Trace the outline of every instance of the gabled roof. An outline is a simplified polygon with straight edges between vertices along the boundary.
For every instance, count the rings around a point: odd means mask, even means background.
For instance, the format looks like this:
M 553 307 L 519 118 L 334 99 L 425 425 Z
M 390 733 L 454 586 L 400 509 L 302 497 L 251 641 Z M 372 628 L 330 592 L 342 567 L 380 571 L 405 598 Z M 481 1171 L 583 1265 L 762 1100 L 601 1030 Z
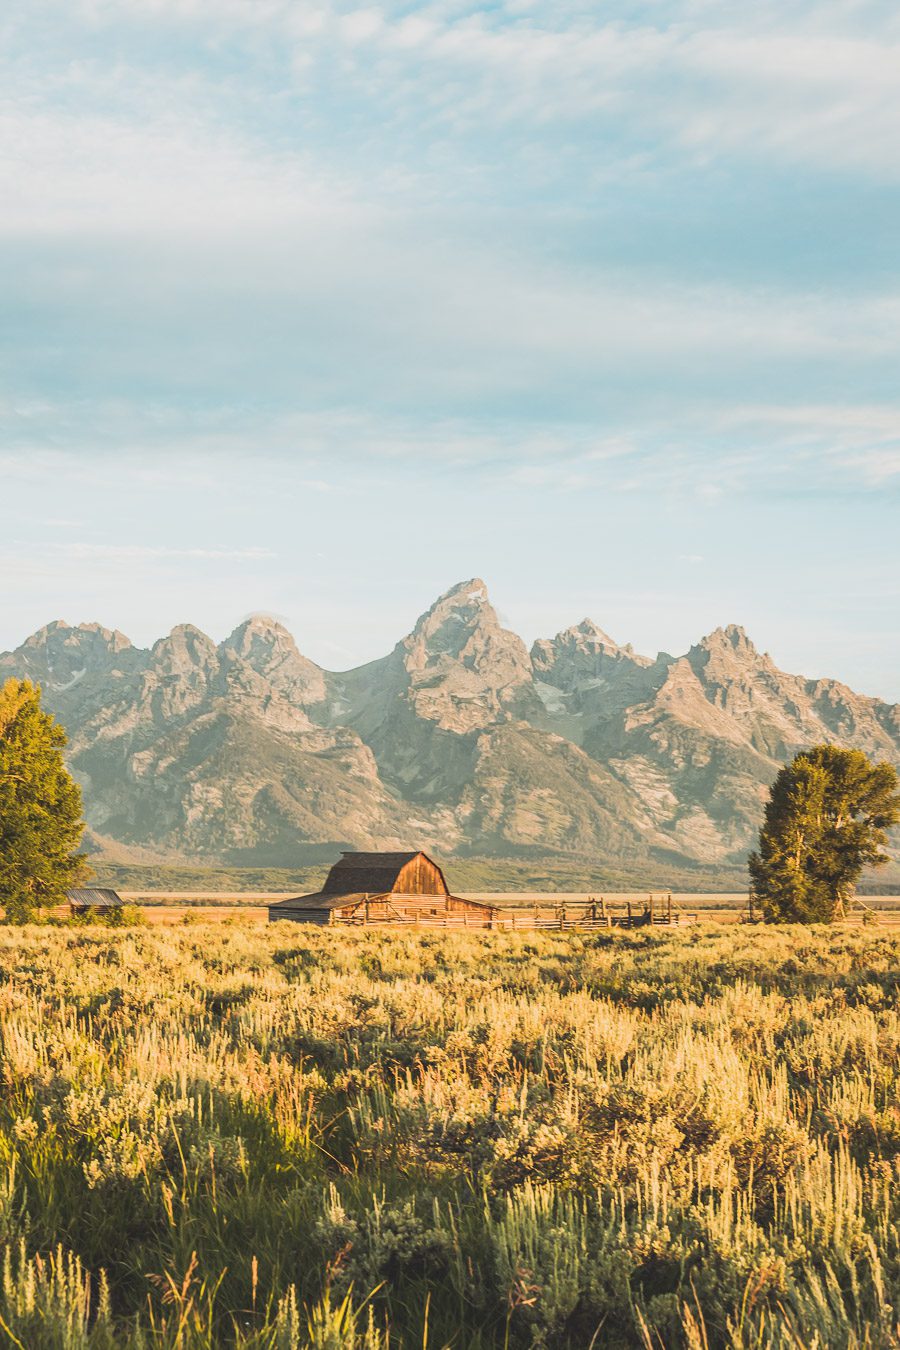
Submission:
M 67 892 L 67 898 L 70 904 L 82 907 L 120 907 L 124 904 L 117 892 L 111 889 L 93 888 L 76 888 Z
M 333 865 L 323 886 L 323 892 L 327 894 L 358 892 L 390 891 L 403 867 L 417 856 L 416 852 L 403 853 L 345 852 L 337 863 Z
M 405 852 L 344 852 L 338 862 L 333 865 L 322 888 L 323 894 L 388 893 L 396 889 L 399 876 L 403 868 L 419 856 L 426 857 L 420 850 Z M 426 860 L 434 866 L 431 859 Z

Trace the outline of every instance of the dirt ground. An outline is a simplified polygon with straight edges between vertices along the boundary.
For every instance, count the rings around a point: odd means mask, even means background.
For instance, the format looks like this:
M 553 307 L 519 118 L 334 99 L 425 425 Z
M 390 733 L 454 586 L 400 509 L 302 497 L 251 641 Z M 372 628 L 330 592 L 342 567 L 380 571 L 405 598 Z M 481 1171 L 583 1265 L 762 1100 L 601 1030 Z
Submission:
M 268 903 L 285 898 L 285 893 L 219 893 L 131 892 L 121 891 L 122 898 L 128 903 L 141 904 L 150 923 L 195 922 L 206 919 L 224 920 L 239 917 L 265 924 Z M 737 923 L 746 905 L 746 895 L 739 893 L 712 893 L 700 894 L 672 893 L 673 905 L 704 920 L 725 923 Z M 551 909 L 563 904 L 577 904 L 600 899 L 600 891 L 592 893 L 461 893 L 505 907 Z M 900 896 L 865 897 L 865 903 L 877 911 L 880 924 L 891 927 L 900 926 Z M 605 893 L 604 898 L 613 912 L 625 910 L 629 901 L 635 909 L 643 909 L 650 892 Z M 654 892 L 654 900 L 661 903 L 666 893 Z

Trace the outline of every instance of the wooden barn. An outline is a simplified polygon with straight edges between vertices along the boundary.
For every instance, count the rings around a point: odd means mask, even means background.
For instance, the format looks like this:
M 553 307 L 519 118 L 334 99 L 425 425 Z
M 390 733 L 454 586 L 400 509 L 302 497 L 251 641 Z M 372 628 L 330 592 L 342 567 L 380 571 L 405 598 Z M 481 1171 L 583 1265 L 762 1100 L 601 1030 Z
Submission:
M 67 898 L 72 916 L 83 915 L 90 913 L 108 914 L 123 907 L 123 903 L 117 892 L 111 889 L 85 888 L 71 890 L 67 892 Z
M 496 914 L 495 908 L 484 903 L 455 896 L 450 893 L 441 868 L 422 852 L 345 852 L 332 867 L 321 892 L 275 902 L 268 908 L 269 920 L 283 919 L 323 925 L 412 924 L 442 927 L 491 927 Z

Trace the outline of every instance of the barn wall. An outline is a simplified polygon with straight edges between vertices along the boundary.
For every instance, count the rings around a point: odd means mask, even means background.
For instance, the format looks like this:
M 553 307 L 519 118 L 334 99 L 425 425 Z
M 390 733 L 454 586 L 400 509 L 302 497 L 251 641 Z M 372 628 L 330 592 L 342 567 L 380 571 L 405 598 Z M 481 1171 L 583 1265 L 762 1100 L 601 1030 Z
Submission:
M 446 914 L 447 910 L 445 897 L 441 895 L 428 895 L 422 896 L 405 894 L 393 897 L 392 904 L 394 914 L 414 916 L 419 914 L 425 917 L 436 917 Z
M 268 915 L 269 921 L 278 920 L 289 920 L 295 922 L 326 926 L 331 922 L 331 912 L 326 909 L 311 910 L 269 908 Z
M 463 919 L 468 927 L 490 927 L 493 920 L 493 912 L 491 908 L 459 897 L 448 897 L 447 906 L 447 915 L 458 921 Z
M 425 856 L 420 854 L 403 866 L 398 875 L 394 890 L 401 894 L 447 895 L 447 887 L 440 868 Z
M 370 920 L 388 918 L 391 913 L 390 907 L 385 900 L 365 902 L 357 907 L 354 918 L 365 920 L 367 913 Z

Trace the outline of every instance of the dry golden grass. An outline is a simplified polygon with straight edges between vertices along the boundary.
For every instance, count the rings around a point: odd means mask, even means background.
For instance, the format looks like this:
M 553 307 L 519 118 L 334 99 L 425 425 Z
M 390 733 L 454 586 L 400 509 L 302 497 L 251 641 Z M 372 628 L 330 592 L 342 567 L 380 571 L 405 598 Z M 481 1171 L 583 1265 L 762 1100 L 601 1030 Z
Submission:
M 36 1350 L 106 1350 L 127 1347 L 353 1350 L 634 1347 L 880 1350 L 896 1345 L 900 1284 L 900 935 L 884 931 L 726 927 L 580 934 L 314 930 L 217 914 L 133 929 L 67 926 L 0 930 L 0 1240 L 7 1248 L 0 1290 L 0 1343 Z

